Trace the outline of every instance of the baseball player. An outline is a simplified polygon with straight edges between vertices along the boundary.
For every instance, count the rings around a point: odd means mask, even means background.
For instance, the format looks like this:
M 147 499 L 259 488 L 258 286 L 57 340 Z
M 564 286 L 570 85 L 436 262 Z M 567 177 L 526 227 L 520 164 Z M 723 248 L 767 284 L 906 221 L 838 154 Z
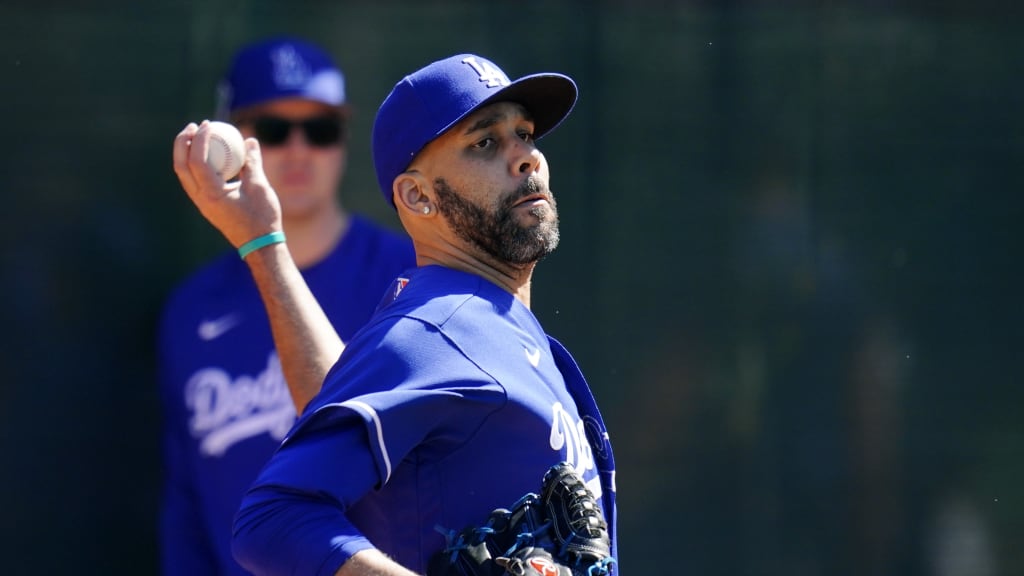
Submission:
M 540 477 L 556 463 L 567 462 L 600 504 L 586 509 L 609 527 L 612 554 L 615 550 L 615 469 L 607 433 L 584 378 L 566 349 L 546 334 L 530 309 L 530 283 L 535 264 L 558 246 L 558 218 L 547 163 L 534 141 L 556 127 L 574 106 L 578 92 L 571 78 L 549 72 L 512 80 L 490 60 L 465 53 L 429 64 L 398 83 L 379 109 L 373 132 L 374 163 L 385 200 L 395 208 L 416 249 L 417 265 L 396 279 L 368 324 L 352 338 L 309 406 L 247 493 L 234 523 L 234 556 L 255 574 L 425 574 L 431 558 L 451 543 L 445 535 L 476 523 L 536 488 Z M 250 139 L 240 195 L 223 194 L 223 184 L 201 160 L 210 135 L 207 125 L 189 124 L 175 141 L 175 167 L 191 198 L 235 246 L 274 233 L 273 192 L 259 176 L 259 145 Z M 267 303 L 294 318 L 315 319 L 317 310 L 298 305 L 306 291 L 290 269 L 290 259 L 282 244 L 270 243 L 246 259 L 261 290 L 296 296 Z
M 160 539 L 162 573 L 169 575 L 246 574 L 230 554 L 231 522 L 245 491 L 295 421 L 297 413 L 318 390 L 325 372 L 289 366 L 290 347 L 304 345 L 295 339 L 280 338 L 278 351 L 259 290 L 245 263 L 233 249 L 186 279 L 167 301 L 159 331 L 159 354 L 165 478 L 161 504 Z M 301 275 L 326 314 L 320 329 L 348 339 L 369 319 L 382 294 L 395 275 L 416 262 L 410 240 L 343 210 L 337 194 L 346 160 L 345 125 L 348 117 L 342 72 L 320 48 L 295 38 L 276 38 L 244 47 L 235 57 L 222 87 L 223 112 L 248 136 L 257 138 L 262 148 L 263 173 L 277 193 L 281 231 L 287 235 L 287 245 Z M 342 350 L 339 339 L 334 347 L 323 351 L 327 366 L 335 361 Z

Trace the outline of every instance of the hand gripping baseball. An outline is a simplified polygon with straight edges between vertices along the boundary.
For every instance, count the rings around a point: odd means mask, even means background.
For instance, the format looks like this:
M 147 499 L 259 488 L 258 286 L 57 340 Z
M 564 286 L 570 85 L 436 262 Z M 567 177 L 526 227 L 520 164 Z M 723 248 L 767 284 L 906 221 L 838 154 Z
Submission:
M 224 235 L 233 246 L 237 247 L 255 238 L 271 232 L 282 230 L 281 208 L 279 200 L 263 172 L 262 159 L 258 142 L 252 138 L 245 140 L 245 162 L 237 181 L 226 182 L 206 161 L 210 143 L 211 130 L 209 121 L 204 121 L 200 124 L 190 123 L 175 137 L 173 152 L 174 171 L 186 193 L 205 218 Z

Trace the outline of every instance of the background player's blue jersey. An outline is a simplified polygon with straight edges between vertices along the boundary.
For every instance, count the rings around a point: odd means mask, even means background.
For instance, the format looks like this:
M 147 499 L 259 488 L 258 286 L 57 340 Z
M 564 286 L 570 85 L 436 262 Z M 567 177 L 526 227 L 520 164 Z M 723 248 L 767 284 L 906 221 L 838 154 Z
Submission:
M 568 353 L 546 335 L 532 313 L 508 292 L 474 275 L 431 265 L 413 270 L 396 284 L 394 301 L 384 303 L 369 324 L 353 339 L 325 381 L 324 387 L 247 495 L 236 522 L 236 549 L 239 559 L 275 573 L 333 573 L 349 556 L 372 545 L 403 565 L 422 574 L 431 555 L 444 545 L 444 532 L 482 523 L 494 508 L 508 507 L 528 492 L 536 492 L 546 469 L 563 460 L 573 465 L 601 500 L 611 527 L 614 523 L 614 467 L 606 434 L 585 382 Z
M 230 555 L 231 523 L 245 491 L 295 422 L 295 410 L 282 375 L 265 310 L 248 268 L 233 249 L 192 276 L 173 293 L 164 311 L 159 334 L 159 350 L 165 480 L 161 505 L 161 553 L 164 574 L 246 574 Z M 348 341 L 369 318 L 389 284 L 403 270 L 416 263 L 410 240 L 359 217 L 354 217 L 341 242 L 324 260 L 302 271 L 303 277 L 342 339 Z

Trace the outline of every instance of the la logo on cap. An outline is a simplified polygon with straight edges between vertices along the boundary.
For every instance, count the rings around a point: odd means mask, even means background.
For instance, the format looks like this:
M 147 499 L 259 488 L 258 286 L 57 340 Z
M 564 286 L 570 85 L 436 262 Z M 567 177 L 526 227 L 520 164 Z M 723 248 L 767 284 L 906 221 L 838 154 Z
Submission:
M 490 62 L 485 60 L 480 61 L 471 56 L 462 60 L 462 63 L 467 64 L 479 75 L 479 81 L 486 83 L 486 87 L 493 88 L 506 86 L 511 83 L 507 75 Z
M 291 88 L 302 86 L 309 78 L 311 74 L 311 69 L 294 47 L 290 45 L 284 45 L 274 51 L 270 56 L 273 63 L 273 76 L 275 84 L 280 88 Z

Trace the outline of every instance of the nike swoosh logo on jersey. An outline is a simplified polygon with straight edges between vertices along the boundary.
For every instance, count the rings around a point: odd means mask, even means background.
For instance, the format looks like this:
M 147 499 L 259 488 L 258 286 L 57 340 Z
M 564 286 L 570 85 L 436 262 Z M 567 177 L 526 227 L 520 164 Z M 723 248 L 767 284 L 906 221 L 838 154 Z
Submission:
M 524 351 L 527 359 L 533 367 L 537 367 L 539 365 L 540 357 L 540 352 L 539 348 L 534 350 L 532 354 L 528 348 L 524 347 Z
M 199 337 L 205 341 L 210 341 L 218 338 L 233 328 L 239 323 L 239 319 L 236 314 L 232 313 L 212 320 L 204 320 L 199 324 L 197 332 Z

